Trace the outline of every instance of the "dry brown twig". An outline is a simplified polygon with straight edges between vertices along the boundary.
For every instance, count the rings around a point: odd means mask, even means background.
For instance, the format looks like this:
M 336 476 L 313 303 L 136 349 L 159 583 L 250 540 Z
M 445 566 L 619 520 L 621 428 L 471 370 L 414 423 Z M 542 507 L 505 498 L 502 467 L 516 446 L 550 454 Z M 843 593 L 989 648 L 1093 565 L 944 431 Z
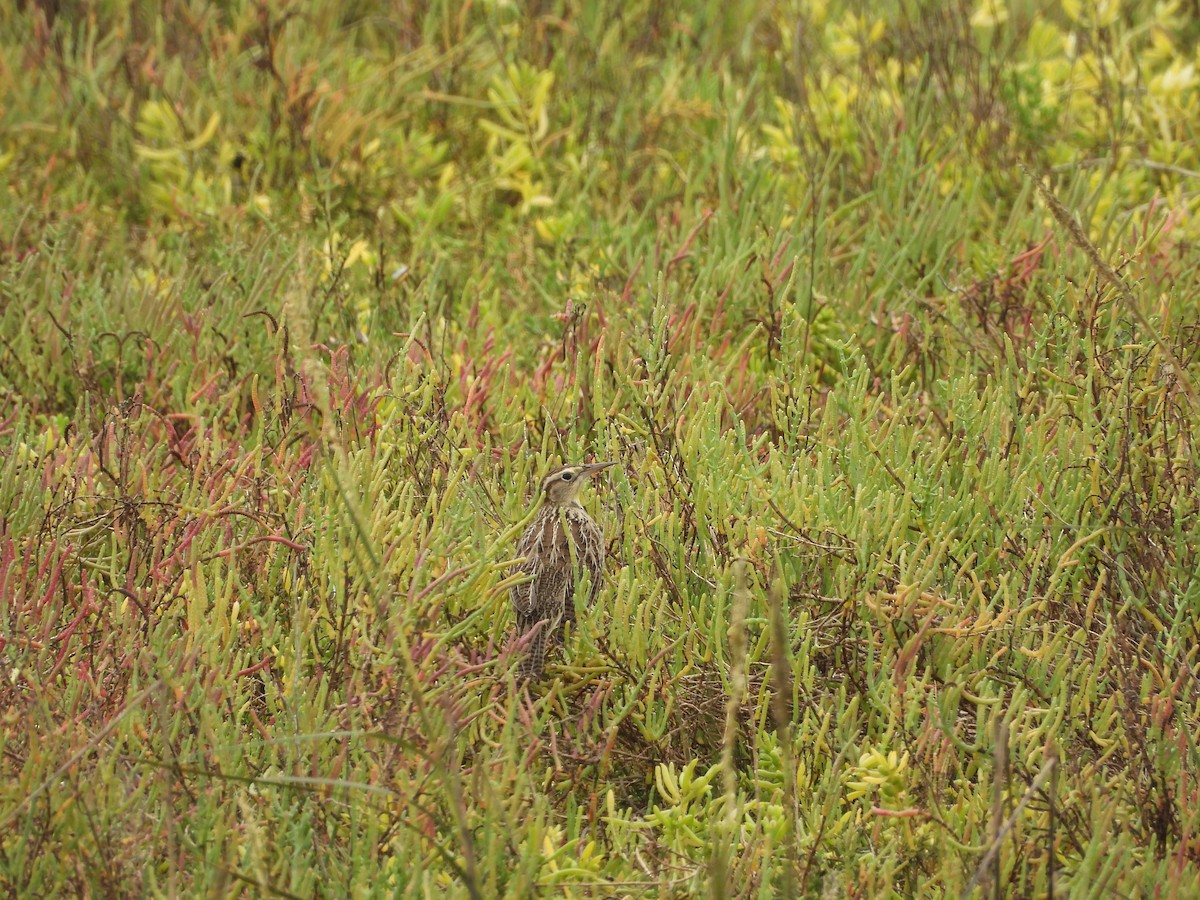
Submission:
M 1133 317 L 1165 354 L 1179 380 L 1181 386 L 1194 407 L 1200 408 L 1200 398 L 1181 360 L 1142 312 L 1131 289 L 1122 277 L 1103 257 L 1096 246 L 1087 236 L 1078 220 L 1046 184 L 1041 174 L 1035 172 L 1022 163 L 1022 171 L 1031 178 L 1059 225 L 1065 229 L 1073 242 L 1083 251 L 1099 274 L 1116 290 Z

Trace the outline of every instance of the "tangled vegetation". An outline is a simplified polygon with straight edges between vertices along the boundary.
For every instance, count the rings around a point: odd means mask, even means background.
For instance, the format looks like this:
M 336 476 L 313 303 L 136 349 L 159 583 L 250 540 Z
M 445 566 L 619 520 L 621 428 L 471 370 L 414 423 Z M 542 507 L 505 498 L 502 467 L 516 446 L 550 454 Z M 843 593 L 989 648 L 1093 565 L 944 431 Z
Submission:
M 1197 487 L 1200 21 L 1187 0 L 959 0 L 762 0 L 385 2 L 33 0 L 0 10 L 0 660 L 0 889 L 12 896 L 977 896 L 1192 896 L 1200 878 L 1200 494 Z M 540 683 L 516 691 L 507 593 L 516 543 L 542 472 L 563 461 L 620 460 L 587 501 L 610 537 L 607 582 Z

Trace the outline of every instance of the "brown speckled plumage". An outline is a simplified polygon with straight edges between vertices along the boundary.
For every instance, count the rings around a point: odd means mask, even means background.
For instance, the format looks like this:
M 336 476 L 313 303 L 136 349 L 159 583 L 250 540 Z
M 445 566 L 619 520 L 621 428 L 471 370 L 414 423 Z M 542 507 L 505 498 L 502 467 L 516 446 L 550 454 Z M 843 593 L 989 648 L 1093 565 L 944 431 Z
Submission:
M 576 499 L 585 481 L 613 463 L 566 466 L 549 473 L 542 482 L 542 506 L 519 540 L 517 554 L 524 558 L 517 571 L 533 576 L 530 580 L 512 588 L 510 594 L 516 616 L 517 636 L 522 637 L 536 629 L 518 669 L 521 678 L 535 678 L 541 675 L 550 648 L 562 643 L 566 622 L 574 622 L 574 598 L 576 586 L 587 571 L 590 583 L 589 603 L 594 601 L 600 587 L 606 557 L 602 530 L 588 515 Z

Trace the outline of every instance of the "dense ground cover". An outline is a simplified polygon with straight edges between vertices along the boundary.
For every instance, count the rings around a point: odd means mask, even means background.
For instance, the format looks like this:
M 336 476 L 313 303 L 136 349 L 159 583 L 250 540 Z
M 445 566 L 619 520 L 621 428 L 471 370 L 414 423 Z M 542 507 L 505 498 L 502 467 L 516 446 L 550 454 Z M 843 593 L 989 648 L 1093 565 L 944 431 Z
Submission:
M 0 884 L 5 894 L 637 896 L 1193 895 L 1200 876 L 1197 404 L 1200 77 L 1192 2 L 649 2 L 310 3 L 94 0 L 0 10 L 0 457 Z M 565 461 L 619 459 L 587 503 L 610 533 L 608 583 L 544 678 L 526 697 L 512 689 L 508 568 L 541 471 Z

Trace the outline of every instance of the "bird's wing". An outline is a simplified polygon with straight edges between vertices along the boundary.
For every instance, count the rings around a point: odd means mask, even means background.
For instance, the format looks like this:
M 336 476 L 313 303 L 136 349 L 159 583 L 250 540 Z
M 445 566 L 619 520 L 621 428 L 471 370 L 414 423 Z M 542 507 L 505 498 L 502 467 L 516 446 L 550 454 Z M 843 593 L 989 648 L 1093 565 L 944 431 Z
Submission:
M 518 572 L 534 576 L 531 580 L 515 586 L 510 591 L 510 598 L 519 617 L 531 617 L 538 621 L 566 608 L 574 585 L 571 575 L 571 557 L 566 533 L 557 514 L 548 514 L 539 517 L 527 528 L 518 545 L 518 554 L 526 559 L 516 567 Z
M 524 531 L 518 543 L 516 556 L 524 557 L 524 561 L 516 565 L 514 574 L 526 575 L 536 575 L 538 550 L 543 530 L 542 516 L 538 516 Z M 535 593 L 532 580 L 527 580 L 513 586 L 510 590 L 510 599 L 519 617 L 533 612 Z
M 518 615 L 532 614 L 535 600 L 534 579 L 517 584 L 510 588 L 510 599 Z M 535 564 L 529 561 L 514 566 L 515 574 L 532 575 L 535 571 Z
M 577 562 L 580 570 L 588 572 L 590 583 L 589 602 L 593 602 L 600 589 L 605 561 L 605 548 L 602 531 L 596 523 L 584 514 L 572 518 L 571 525 Z

